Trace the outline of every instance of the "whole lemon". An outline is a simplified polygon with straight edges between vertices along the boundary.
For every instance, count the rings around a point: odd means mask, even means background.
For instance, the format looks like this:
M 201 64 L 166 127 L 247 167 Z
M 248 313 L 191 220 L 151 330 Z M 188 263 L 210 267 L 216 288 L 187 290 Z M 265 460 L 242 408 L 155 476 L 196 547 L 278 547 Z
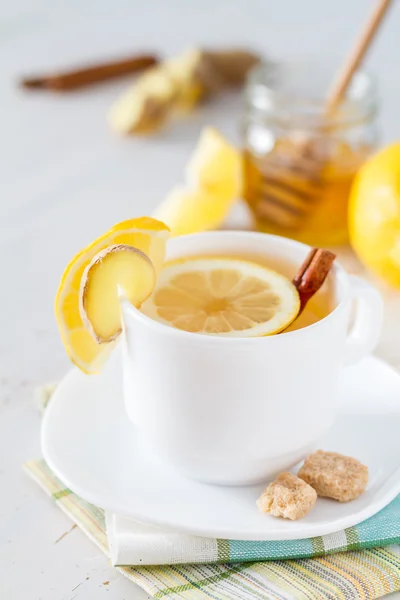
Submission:
M 351 191 L 349 205 L 349 233 L 351 242 L 355 250 L 364 264 L 381 277 L 394 286 L 400 288 L 400 142 L 384 149 L 371 158 L 362 166 L 355 179 Z

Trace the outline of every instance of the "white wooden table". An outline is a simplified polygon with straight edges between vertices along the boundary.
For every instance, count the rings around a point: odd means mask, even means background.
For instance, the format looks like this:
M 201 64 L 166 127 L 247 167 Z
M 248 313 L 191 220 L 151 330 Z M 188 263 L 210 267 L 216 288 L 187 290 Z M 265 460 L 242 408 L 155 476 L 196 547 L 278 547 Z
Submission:
M 148 597 L 108 566 L 105 558 L 69 521 L 21 471 L 22 462 L 40 455 L 40 416 L 31 400 L 35 385 L 60 378 L 69 367 L 55 327 L 52 304 L 58 280 L 67 260 L 88 241 L 115 222 L 133 216 L 150 213 L 172 185 L 179 181 L 185 160 L 203 124 L 214 124 L 234 139 L 238 137 L 239 101 L 227 100 L 208 107 L 159 136 L 147 140 L 119 139 L 110 134 L 105 121 L 106 109 L 127 83 L 121 81 L 68 96 L 23 93 L 14 85 L 18 74 L 119 54 L 141 48 L 171 53 L 197 43 L 213 45 L 249 43 L 278 57 L 323 52 L 340 55 L 345 52 L 369 3 L 364 0 L 338 0 L 334 3 L 322 3 L 317 0 L 267 2 L 263 0 L 213 0 L 127 1 L 85 0 L 60 4 L 51 0 L 18 0 L 2 5 L 0 17 L 0 231 L 0 569 L 0 598 L 6 600 L 99 600 L 124 600 Z M 392 140 L 400 136 L 400 85 L 398 74 L 400 7 L 396 6 L 376 46 L 371 62 L 380 75 L 384 140 Z M 388 300 L 388 314 L 379 354 L 400 367 L 400 332 L 399 295 L 391 294 Z

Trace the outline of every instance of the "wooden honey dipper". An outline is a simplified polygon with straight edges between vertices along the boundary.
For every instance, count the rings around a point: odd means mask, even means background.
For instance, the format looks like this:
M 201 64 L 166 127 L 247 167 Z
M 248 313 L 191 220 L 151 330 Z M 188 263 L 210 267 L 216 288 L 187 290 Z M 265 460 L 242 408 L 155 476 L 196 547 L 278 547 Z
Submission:
M 315 154 L 313 146 L 313 140 L 305 133 L 303 138 L 295 145 L 295 154 L 290 156 L 285 161 L 284 150 L 282 157 L 269 161 L 261 167 L 263 177 L 262 190 L 262 199 L 257 205 L 256 210 L 258 217 L 268 219 L 275 223 L 284 227 L 295 227 L 301 224 L 301 220 L 310 212 L 322 193 L 323 184 L 321 180 L 322 162 Z M 329 118 L 334 114 L 345 96 L 354 74 L 360 65 L 370 47 L 391 3 L 391 0 L 378 0 L 375 8 L 363 29 L 352 50 L 344 62 L 327 94 L 324 115 Z

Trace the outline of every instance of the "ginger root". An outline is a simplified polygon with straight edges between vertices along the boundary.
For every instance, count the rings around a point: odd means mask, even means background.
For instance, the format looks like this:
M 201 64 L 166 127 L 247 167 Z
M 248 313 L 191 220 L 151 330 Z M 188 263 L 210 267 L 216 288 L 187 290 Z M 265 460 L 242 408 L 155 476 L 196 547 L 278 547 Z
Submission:
M 243 85 L 248 71 L 260 61 L 260 57 L 252 52 L 239 49 L 216 51 L 193 49 L 185 52 L 178 56 L 166 60 L 151 68 L 142 75 L 112 107 L 109 116 L 109 121 L 112 129 L 119 133 L 130 134 L 142 134 L 151 132 L 160 128 L 177 109 L 191 109 L 199 103 L 211 98 L 222 90 Z

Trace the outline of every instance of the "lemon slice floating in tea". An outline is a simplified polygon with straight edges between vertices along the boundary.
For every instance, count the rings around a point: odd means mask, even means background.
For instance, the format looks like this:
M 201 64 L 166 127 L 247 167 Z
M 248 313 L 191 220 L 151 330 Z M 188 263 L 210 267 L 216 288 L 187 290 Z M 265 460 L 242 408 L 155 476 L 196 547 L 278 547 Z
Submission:
M 143 312 L 155 320 L 189 332 L 236 337 L 249 337 L 264 336 L 278 333 L 290 325 L 299 313 L 300 302 L 297 290 L 290 280 L 278 273 L 255 263 L 239 259 L 205 257 L 203 258 L 191 258 L 167 264 L 160 274 L 155 291 L 142 307 Z
M 116 225 L 78 253 L 70 262 L 64 272 L 58 290 L 55 303 L 55 312 L 63 343 L 69 356 L 75 365 L 87 373 L 95 373 L 99 371 L 113 348 L 114 342 L 103 343 L 99 344 L 89 327 L 82 318 L 80 305 L 83 301 L 80 297 L 83 274 L 97 254 L 110 246 L 116 246 L 121 245 L 132 246 L 146 255 L 153 265 L 156 277 L 162 268 L 164 261 L 166 242 L 169 236 L 169 228 L 158 220 L 146 217 L 127 220 Z M 108 292 L 114 299 L 118 282 L 109 291 L 99 285 L 97 289 L 99 296 L 96 301 L 100 307 L 106 305 Z M 96 330 L 99 325 L 97 311 L 94 318 Z M 135 270 L 129 269 L 130 277 L 134 277 Z M 99 331 L 100 335 L 109 334 L 109 330 L 105 331 Z M 89 310 L 93 309 L 94 295 Z M 144 298 L 149 291 L 145 290 Z M 114 276 L 112 282 L 117 281 Z M 111 323 L 107 322 L 107 328 Z

